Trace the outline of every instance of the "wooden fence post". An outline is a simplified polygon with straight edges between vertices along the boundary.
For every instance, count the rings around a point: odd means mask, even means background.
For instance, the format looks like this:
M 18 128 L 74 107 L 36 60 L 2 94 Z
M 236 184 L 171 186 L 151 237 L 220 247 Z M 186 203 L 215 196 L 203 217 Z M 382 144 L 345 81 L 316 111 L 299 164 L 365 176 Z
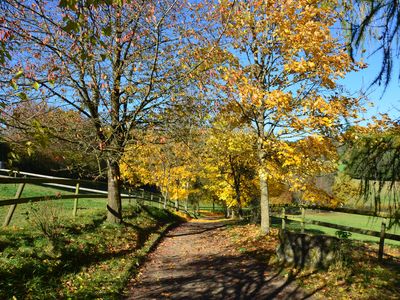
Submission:
M 381 260 L 383 259 L 384 249 L 384 245 L 385 235 L 386 225 L 385 220 L 382 220 L 381 227 L 380 235 L 379 248 L 378 255 L 378 259 Z
M 187 182 L 186 185 L 186 194 L 187 192 L 185 199 L 185 208 L 184 208 L 186 212 L 188 212 L 188 208 L 189 196 L 189 182 Z
M 301 207 L 301 233 L 304 233 L 305 227 L 305 208 L 303 207 Z
M 161 208 L 161 205 L 162 199 L 159 195 L 158 200 L 158 207 Z
M 75 198 L 74 201 L 73 213 L 73 217 L 76 217 L 77 213 L 78 202 L 78 198 Z M 77 195 L 79 194 L 79 183 L 76 184 L 75 195 Z
M 153 203 L 153 196 L 152 192 L 150 197 L 151 205 L 151 206 L 155 205 Z
M 16 207 L 17 204 L 12 204 L 14 205 L 11 205 L 4 221 L 3 226 L 4 227 L 8 226 L 10 222 L 15 211 Z M 18 187 L 17 191 L 14 198 L 17 199 L 18 199 L 21 197 L 23 190 L 25 186 L 25 183 L 20 183 Z
M 286 222 L 285 207 L 283 207 L 282 210 L 282 230 L 285 230 Z

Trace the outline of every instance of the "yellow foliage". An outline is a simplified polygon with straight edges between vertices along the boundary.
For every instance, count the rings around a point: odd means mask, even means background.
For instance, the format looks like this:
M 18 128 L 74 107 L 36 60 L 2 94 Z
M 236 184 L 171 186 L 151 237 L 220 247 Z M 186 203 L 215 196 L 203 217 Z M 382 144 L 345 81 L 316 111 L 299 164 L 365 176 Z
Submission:
M 210 133 L 206 142 L 206 150 L 202 164 L 203 171 L 202 174 L 206 181 L 205 187 L 220 200 L 224 202 L 229 207 L 244 206 L 257 196 L 257 186 L 256 169 L 257 161 L 254 149 L 255 141 L 253 135 L 243 130 L 232 128 L 225 119 L 221 119 L 214 124 L 214 128 Z
M 196 172 L 192 153 L 184 143 L 174 142 L 168 140 L 164 137 L 160 137 L 149 135 L 143 144 L 132 145 L 128 146 L 121 160 L 120 168 L 122 177 L 127 180 L 132 184 L 141 185 L 146 184 L 158 186 L 164 196 L 174 200 L 187 198 L 191 190 L 192 184 L 196 179 Z
M 334 194 L 337 201 L 346 204 L 353 204 L 361 199 L 360 192 L 360 185 L 359 181 L 351 178 L 350 176 L 343 173 L 339 173 L 335 180 L 334 184 L 333 189 Z
M 342 43 L 332 35 L 330 29 L 336 22 L 340 14 L 336 0 L 321 1 L 315 0 L 283 0 L 262 1 L 254 0 L 233 2 L 225 0 L 220 3 L 223 19 L 230 19 L 227 31 L 228 40 L 233 49 L 231 63 L 228 62 L 218 70 L 224 85 L 229 110 L 237 115 L 237 122 L 243 122 L 254 129 L 257 145 L 258 173 L 261 180 L 268 180 L 270 186 L 274 181 L 284 183 L 292 191 L 305 191 L 305 197 L 310 201 L 335 202 L 327 196 L 314 189 L 312 177 L 335 171 L 337 164 L 337 153 L 332 141 L 340 136 L 340 124 L 342 117 L 355 118 L 360 110 L 360 99 L 342 96 L 336 92 L 336 80 L 342 77 L 348 72 L 358 68 L 357 64 L 353 64 Z

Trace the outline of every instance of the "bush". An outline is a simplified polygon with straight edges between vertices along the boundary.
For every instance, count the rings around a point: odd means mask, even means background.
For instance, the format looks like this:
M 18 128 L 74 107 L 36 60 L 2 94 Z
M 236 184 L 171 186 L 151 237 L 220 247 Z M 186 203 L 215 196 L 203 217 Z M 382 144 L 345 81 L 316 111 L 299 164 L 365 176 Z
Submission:
M 36 229 L 47 238 L 52 241 L 59 239 L 60 236 L 64 227 L 63 224 L 65 221 L 62 215 L 62 206 L 57 205 L 54 201 L 43 201 L 45 202 L 32 203 L 30 208 L 27 214 L 27 219 L 34 229 Z

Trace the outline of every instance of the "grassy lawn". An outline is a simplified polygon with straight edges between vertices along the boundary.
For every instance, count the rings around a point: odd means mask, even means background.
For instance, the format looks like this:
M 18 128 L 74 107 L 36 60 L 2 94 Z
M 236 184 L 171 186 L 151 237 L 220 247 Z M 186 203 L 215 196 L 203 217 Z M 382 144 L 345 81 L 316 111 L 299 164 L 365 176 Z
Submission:
M 24 189 L 21 197 L 30 197 L 47 196 L 51 200 L 40 202 L 49 204 L 54 209 L 56 209 L 58 214 L 64 217 L 72 216 L 72 212 L 74 203 L 73 199 L 69 200 L 56 199 L 60 195 L 64 195 L 73 194 L 73 192 L 53 188 L 27 184 Z M 17 205 L 17 206 L 10 224 L 10 226 L 16 226 L 23 227 L 28 225 L 27 219 L 37 203 L 25 203 Z M 103 211 L 106 207 L 106 199 L 79 199 L 78 208 L 78 215 L 85 214 L 86 210 L 90 214 L 96 211 Z M 14 184 L 0 184 L 0 199 L 8 199 L 13 198 L 16 192 L 18 185 Z M 9 206 L 0 206 L 0 220 L 2 223 L 9 209 Z
M 54 188 L 36 185 L 28 184 L 25 185 L 21 198 L 22 197 L 27 197 L 42 196 L 46 195 L 51 196 L 55 196 L 59 194 L 65 195 L 68 194 L 73 194 L 73 191 L 62 190 Z M 19 184 L 0 184 L 0 199 L 7 199 L 14 198 L 16 192 Z
M 7 228 L 0 228 L 0 299 L 29 299 L 92 298 L 118 299 L 129 278 L 137 271 L 138 262 L 143 259 L 153 243 L 169 225 L 182 221 L 176 215 L 154 207 L 129 205 L 128 201 L 124 202 L 124 225 L 111 225 L 104 222 L 106 215 L 106 199 L 80 199 L 78 215 L 74 220 L 72 216 L 73 200 L 44 201 L 39 203 L 30 203 L 18 205 L 12 222 Z M 55 195 L 59 193 L 69 193 L 55 189 L 28 185 L 24 191 L 23 196 Z M 12 198 L 15 192 L 16 185 L 2 186 L 0 192 L 1 198 Z M 0 217 L 2 222 L 9 207 L 0 207 Z
M 66 217 L 72 216 L 74 201 L 73 199 L 58 199 L 58 195 L 69 195 L 74 194 L 74 191 L 65 190 L 49 187 L 27 184 L 25 186 L 21 197 L 34 197 L 45 196 L 49 198 L 49 201 L 44 201 L 41 203 L 51 203 L 52 208 L 57 208 L 59 214 Z M 87 199 L 83 198 L 78 200 L 78 216 L 87 212 L 91 213 L 94 211 L 104 211 L 106 208 L 107 198 L 89 198 Z M 27 203 L 17 205 L 17 206 L 10 224 L 10 226 L 24 226 L 28 225 L 27 218 L 32 209 L 35 204 Z M 10 199 L 14 198 L 16 192 L 19 184 L 0 184 L 0 199 Z M 0 206 L 0 222 L 2 223 L 9 209 L 9 206 Z M 135 204 L 135 200 L 123 199 L 123 208 L 127 208 L 131 205 Z

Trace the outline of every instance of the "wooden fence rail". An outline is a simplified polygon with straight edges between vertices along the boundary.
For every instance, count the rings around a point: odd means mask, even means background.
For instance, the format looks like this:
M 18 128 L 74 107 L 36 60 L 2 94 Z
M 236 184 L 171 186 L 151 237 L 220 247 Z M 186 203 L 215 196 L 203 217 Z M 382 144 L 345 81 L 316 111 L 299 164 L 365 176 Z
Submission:
M 0 175 L 0 184 L 19 184 L 14 198 L 0 200 L 0 206 L 10 206 L 10 207 L 4 221 L 3 226 L 9 226 L 17 205 L 20 204 L 52 200 L 59 200 L 74 199 L 73 216 L 77 216 L 78 200 L 83 198 L 90 199 L 107 198 L 108 194 L 107 191 L 81 187 L 82 184 L 87 183 L 98 183 L 91 181 L 53 177 L 30 173 L 23 172 L 13 173 L 16 175 L 21 175 L 38 176 L 38 178 L 15 177 L 4 175 Z M 32 197 L 22 197 L 23 191 L 26 184 L 56 187 L 64 189 L 68 189 L 75 192 L 73 194 L 61 195 L 47 195 Z M 132 200 L 155 203 L 159 206 L 162 198 L 160 194 L 153 193 L 142 190 L 130 190 L 129 193 L 122 193 L 120 198 L 125 199 Z M 4 169 L 0 169 L 0 172 L 5 172 L 9 173 L 11 171 Z
M 290 221 L 299 222 L 303 222 L 306 224 L 312 224 L 321 226 L 340 230 L 345 231 L 357 233 L 365 235 L 377 237 L 381 237 L 381 231 L 379 231 L 367 230 L 354 227 L 336 224 L 321 221 L 313 220 L 307 220 L 303 221 L 299 219 L 284 217 L 276 216 L 272 216 L 273 218 L 282 220 L 285 222 Z M 400 235 L 391 234 L 389 233 L 385 233 L 385 239 L 395 240 L 396 241 L 400 241 Z M 284 227 L 284 225 L 281 226 Z
M 380 231 L 367 230 L 350 226 L 342 225 L 326 222 L 314 220 L 306 220 L 306 209 L 313 210 L 318 210 L 336 212 L 374 217 L 388 218 L 390 214 L 386 212 L 369 211 L 357 209 L 342 207 L 337 208 L 318 206 L 300 206 L 288 205 L 271 205 L 271 208 L 276 209 L 281 209 L 280 214 L 278 216 L 279 211 L 274 212 L 277 214 L 272 214 L 270 217 L 281 220 L 281 228 L 285 231 L 288 221 L 300 222 L 300 230 L 303 234 L 305 230 L 305 224 L 310 224 L 351 232 L 380 238 L 379 243 L 378 258 L 382 260 L 384 252 L 384 243 L 385 239 L 388 239 L 396 241 L 400 241 L 400 235 L 392 234 L 386 232 L 386 225 L 385 221 L 382 222 Z M 300 218 L 288 218 L 286 209 L 300 209 Z M 243 210 L 251 214 L 254 211 L 250 208 L 244 208 Z M 200 210 L 210 210 L 212 207 L 200 207 Z
M 0 184 L 18 184 L 18 188 L 14 198 L 0 200 L 0 206 L 10 206 L 9 210 L 2 226 L 8 226 L 11 220 L 17 205 L 20 204 L 44 201 L 53 201 L 73 199 L 74 201 L 72 216 L 76 217 L 78 208 L 78 199 L 90 199 L 107 198 L 108 191 L 82 187 L 82 185 L 88 183 L 92 184 L 97 182 L 82 180 L 55 177 L 25 172 L 12 172 L 6 169 L 0 169 L 0 172 L 4 172 L 7 174 L 14 173 L 14 175 L 36 176 L 38 177 L 15 177 L 7 175 L 0 175 Z M 143 189 L 137 189 L 135 190 L 129 189 L 127 193 L 122 193 L 121 198 L 129 201 L 130 204 L 132 200 L 139 204 L 143 204 L 147 203 L 158 206 L 160 208 L 166 208 L 174 210 L 180 210 L 190 214 L 189 209 L 193 210 L 193 217 L 198 213 L 198 207 L 192 205 L 191 209 L 186 201 L 183 205 L 180 201 L 165 200 L 161 194 L 148 192 Z M 26 184 L 54 187 L 69 190 L 74 194 L 46 195 L 31 197 L 22 197 L 22 193 Z
M 374 211 L 359 209 L 344 207 L 329 207 L 313 205 L 297 205 L 285 204 L 279 205 L 273 204 L 275 205 L 271 205 L 271 208 L 295 208 L 299 209 L 303 208 L 313 210 L 331 211 L 351 214 L 376 217 L 388 218 L 390 217 L 390 213 L 389 212 L 379 211 Z
M 367 230 L 350 226 L 342 225 L 326 222 L 314 220 L 306 220 L 305 217 L 306 209 L 314 210 L 318 210 L 338 212 L 350 214 L 354 214 L 366 216 L 383 217 L 383 216 L 387 217 L 389 215 L 387 213 L 375 212 L 353 209 L 349 208 L 334 208 L 317 206 L 304 206 L 300 207 L 301 211 L 301 218 L 289 218 L 286 214 L 286 208 L 291 206 L 281 206 L 282 211 L 281 216 L 277 215 L 273 215 L 272 217 L 277 219 L 281 219 L 282 223 L 281 227 L 285 230 L 287 221 L 300 222 L 301 226 L 301 232 L 304 233 L 305 224 L 312 224 L 325 227 L 336 229 L 343 231 L 347 231 L 380 238 L 379 243 L 378 258 L 382 260 L 384 252 L 384 245 L 385 239 L 400 241 L 400 235 L 391 234 L 386 232 L 386 224 L 384 218 L 381 225 L 381 231 Z

